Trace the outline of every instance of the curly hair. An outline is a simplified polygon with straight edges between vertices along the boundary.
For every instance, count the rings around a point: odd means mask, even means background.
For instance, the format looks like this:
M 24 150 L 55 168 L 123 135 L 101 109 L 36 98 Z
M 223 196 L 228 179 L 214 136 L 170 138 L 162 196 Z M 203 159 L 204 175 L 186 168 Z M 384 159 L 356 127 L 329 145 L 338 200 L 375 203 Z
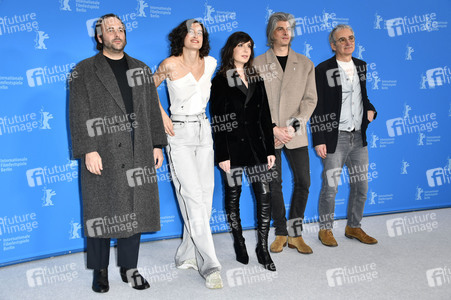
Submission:
M 219 69 L 218 73 L 224 76 L 226 76 L 227 71 L 231 70 L 236 68 L 234 61 L 233 54 L 235 48 L 238 44 L 250 42 L 251 44 L 251 53 L 248 62 L 244 65 L 244 69 L 245 73 L 248 78 L 252 78 L 256 76 L 259 76 L 257 70 L 253 67 L 254 51 L 254 42 L 250 36 L 246 32 L 238 31 L 229 36 L 225 45 L 221 50 L 221 65 Z
M 171 32 L 169 35 L 170 47 L 170 56 L 179 56 L 183 54 L 184 40 L 188 33 L 188 29 L 191 28 L 191 24 L 197 23 L 201 25 L 203 33 L 203 41 L 202 46 L 199 50 L 199 54 L 200 58 L 208 56 L 210 50 L 209 37 L 208 33 L 204 25 L 199 21 L 195 19 L 187 19 L 181 23 L 175 28 Z

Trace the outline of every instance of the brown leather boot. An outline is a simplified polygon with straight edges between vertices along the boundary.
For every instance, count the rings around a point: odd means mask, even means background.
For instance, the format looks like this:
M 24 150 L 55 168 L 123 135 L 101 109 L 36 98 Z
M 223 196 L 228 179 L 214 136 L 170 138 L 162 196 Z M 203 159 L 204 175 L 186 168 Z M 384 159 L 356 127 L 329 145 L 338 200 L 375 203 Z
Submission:
M 318 234 L 319 239 L 322 243 L 323 245 L 331 247 L 335 247 L 339 245 L 338 244 L 335 239 L 331 230 L 329 229 L 321 229 Z
M 300 237 L 288 237 L 288 247 L 291 248 L 296 248 L 299 253 L 305 254 L 309 254 L 313 253 L 312 249 L 305 243 L 301 235 Z
M 356 239 L 365 244 L 377 244 L 378 242 L 376 239 L 368 235 L 360 228 L 352 228 L 348 226 L 346 226 L 345 231 L 345 236 L 351 239 L 355 238 Z
M 283 246 L 284 248 L 287 244 L 287 236 L 276 236 L 275 240 L 273 242 L 270 246 L 270 251 L 274 253 L 278 253 L 283 251 Z

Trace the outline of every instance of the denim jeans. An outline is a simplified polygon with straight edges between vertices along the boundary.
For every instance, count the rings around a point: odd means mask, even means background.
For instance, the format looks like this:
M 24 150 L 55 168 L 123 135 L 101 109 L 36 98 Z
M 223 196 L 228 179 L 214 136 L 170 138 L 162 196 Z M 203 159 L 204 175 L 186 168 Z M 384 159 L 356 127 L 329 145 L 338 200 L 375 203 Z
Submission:
M 318 207 L 320 219 L 320 229 L 332 229 L 334 220 L 335 198 L 338 191 L 338 186 L 343 185 L 345 180 L 349 180 L 350 185 L 350 192 L 347 210 L 347 225 L 353 228 L 359 228 L 361 220 L 363 216 L 364 207 L 367 196 L 368 186 L 368 163 L 369 163 L 367 146 L 363 147 L 361 131 L 349 132 L 343 131 L 339 131 L 337 146 L 335 153 L 327 153 L 326 157 L 323 161 L 324 168 L 322 174 L 322 185 Z M 345 163 L 348 169 L 349 178 L 346 176 L 342 176 L 342 171 Z
M 293 149 L 283 148 L 290 167 L 293 173 L 293 180 L 294 184 L 289 215 L 290 221 L 297 220 L 300 226 L 300 230 L 296 230 L 288 232 L 287 227 L 286 212 L 282 189 L 282 178 L 281 157 L 282 149 L 276 149 L 276 158 L 275 169 L 277 172 L 277 177 L 270 182 L 272 215 L 274 221 L 275 233 L 276 235 L 285 236 L 302 236 L 302 223 L 309 193 L 310 181 L 309 155 L 307 146 Z

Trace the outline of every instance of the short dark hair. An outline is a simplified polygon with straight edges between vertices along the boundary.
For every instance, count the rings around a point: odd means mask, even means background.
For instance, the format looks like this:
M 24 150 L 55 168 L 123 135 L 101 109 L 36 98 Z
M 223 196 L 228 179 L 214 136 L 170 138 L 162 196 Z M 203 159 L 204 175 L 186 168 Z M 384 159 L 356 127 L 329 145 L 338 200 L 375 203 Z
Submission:
M 175 28 L 174 28 L 169 35 L 170 47 L 170 56 L 179 56 L 183 54 L 184 40 L 188 32 L 188 31 L 192 24 L 197 23 L 201 25 L 203 33 L 203 39 L 202 46 L 199 51 L 200 58 L 208 56 L 210 49 L 209 40 L 209 36 L 207 31 L 204 25 L 199 21 L 195 19 L 187 19 L 181 23 Z
M 253 66 L 254 52 L 254 42 L 250 36 L 246 32 L 238 31 L 229 36 L 224 47 L 221 50 L 221 65 L 218 73 L 226 77 L 226 71 L 237 68 L 234 63 L 233 53 L 236 46 L 241 43 L 245 43 L 250 42 L 251 44 L 251 53 L 248 62 L 244 66 L 245 74 L 249 77 L 257 76 L 258 74 Z
M 114 17 L 118 19 L 122 24 L 124 27 L 124 33 L 126 36 L 126 27 L 118 15 L 111 13 L 110 13 L 100 17 L 96 22 L 95 27 L 94 35 L 96 43 L 96 49 L 100 51 L 103 50 L 103 43 L 99 41 L 98 36 L 103 36 L 101 26 L 105 19 L 112 17 Z

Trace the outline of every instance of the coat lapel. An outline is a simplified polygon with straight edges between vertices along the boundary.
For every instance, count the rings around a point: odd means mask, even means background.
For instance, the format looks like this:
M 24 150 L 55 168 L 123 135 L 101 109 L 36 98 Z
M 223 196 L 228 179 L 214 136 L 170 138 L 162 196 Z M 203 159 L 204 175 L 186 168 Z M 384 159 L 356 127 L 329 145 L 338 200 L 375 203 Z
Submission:
M 95 56 L 95 60 L 96 74 L 99 79 L 111 95 L 117 104 L 126 115 L 125 106 L 117 81 L 113 72 L 111 68 L 101 52 Z
M 353 57 L 352 58 L 358 72 L 359 81 L 366 81 L 367 66 L 364 64 L 362 64 Z
M 290 81 L 290 79 L 294 78 L 295 76 L 294 75 L 298 66 L 298 62 L 296 57 L 293 53 L 292 49 L 290 47 L 289 51 L 286 65 L 285 70 L 283 74 L 283 77 L 281 89 L 285 89 Z
M 250 100 L 252 97 L 255 90 L 255 87 L 256 83 L 252 82 L 253 83 L 248 83 L 248 88 L 245 87 L 244 83 L 236 86 L 236 88 L 240 90 L 243 94 L 245 97 L 244 105 L 248 105 L 247 104 Z
M 336 94 L 334 99 L 338 99 L 339 103 L 339 107 L 341 108 L 342 98 L 342 86 L 341 84 L 337 84 L 334 89 Z M 329 67 L 328 70 L 332 70 L 335 69 L 339 70 L 338 64 L 336 58 L 336 56 L 335 56 L 330 59 Z M 342 82 L 341 80 L 343 79 L 339 78 L 340 81 L 338 82 Z
M 251 80 L 253 79 L 249 79 L 248 84 L 248 85 L 247 89 L 245 85 L 239 77 L 237 77 L 241 84 L 236 85 L 236 89 L 237 87 L 246 97 L 244 104 L 245 105 L 248 103 L 252 96 L 255 90 L 255 87 L 256 83 Z
M 275 54 L 272 48 L 270 48 L 266 53 L 266 61 L 268 65 L 268 67 L 273 64 L 275 65 L 276 78 L 277 77 L 281 82 L 283 79 L 283 77 L 284 73 L 282 68 L 279 63 Z
M 248 93 L 248 89 L 247 91 L 246 87 L 240 78 L 238 76 L 238 80 L 239 79 L 241 84 L 236 85 L 237 88 L 245 95 L 249 94 Z
M 249 102 L 252 97 L 255 90 L 256 83 L 254 82 L 249 82 L 248 87 L 247 96 L 245 102 L 245 106 Z
M 150 69 L 148 70 L 144 70 L 142 66 L 138 64 L 135 60 L 131 59 L 126 53 L 125 55 L 126 57 L 129 70 L 137 68 L 139 68 L 143 69 L 142 72 L 143 78 L 142 78 L 144 82 L 140 85 L 135 85 L 132 87 L 132 91 L 133 103 L 134 112 L 137 112 L 139 108 L 143 101 L 145 93 L 145 84 L 148 84 L 149 81 L 152 85 Z

